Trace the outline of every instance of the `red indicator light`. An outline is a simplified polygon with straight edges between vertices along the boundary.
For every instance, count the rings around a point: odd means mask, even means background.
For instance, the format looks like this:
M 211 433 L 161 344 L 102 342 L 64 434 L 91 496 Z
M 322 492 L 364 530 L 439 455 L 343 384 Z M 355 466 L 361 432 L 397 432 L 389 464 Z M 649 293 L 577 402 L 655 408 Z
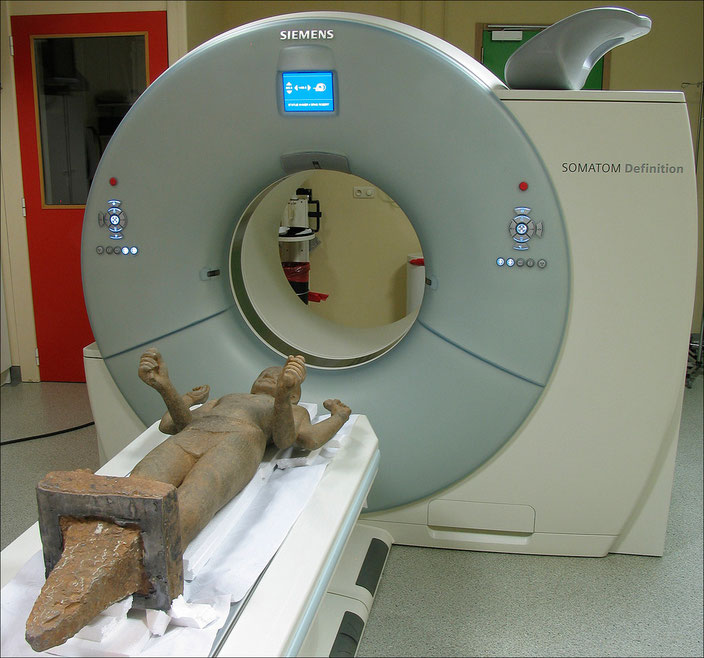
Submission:
M 526 191 L 528 188 L 528 183 L 524 181 L 523 181 L 519 183 L 519 186 L 518 186 L 521 191 Z
M 117 178 L 113 177 L 109 179 L 109 182 L 111 186 L 116 186 L 118 182 Z

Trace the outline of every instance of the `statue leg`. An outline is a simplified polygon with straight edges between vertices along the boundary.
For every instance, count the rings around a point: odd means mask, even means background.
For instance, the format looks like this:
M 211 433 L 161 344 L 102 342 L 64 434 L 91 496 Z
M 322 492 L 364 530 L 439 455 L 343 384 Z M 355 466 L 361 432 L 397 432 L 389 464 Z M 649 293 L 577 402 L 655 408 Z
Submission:
M 196 463 L 178 488 L 179 513 L 181 525 L 182 546 L 184 549 L 207 524 L 218 511 L 248 484 L 256 472 L 264 454 L 266 443 L 265 436 L 250 437 L 248 432 L 226 434 L 219 443 L 208 450 Z
M 152 450 L 135 466 L 130 475 L 159 481 L 178 487 L 196 463 L 196 457 L 186 451 L 174 441 L 174 437 L 170 437 Z

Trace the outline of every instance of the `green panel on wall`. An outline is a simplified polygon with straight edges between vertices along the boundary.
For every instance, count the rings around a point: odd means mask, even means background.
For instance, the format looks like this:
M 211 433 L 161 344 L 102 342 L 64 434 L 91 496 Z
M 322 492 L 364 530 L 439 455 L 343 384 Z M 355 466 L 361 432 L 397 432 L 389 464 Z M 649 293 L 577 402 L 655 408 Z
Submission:
M 518 41 L 491 40 L 492 30 L 484 30 L 482 37 L 482 63 L 505 83 L 504 73 L 505 63 L 517 48 L 537 34 L 541 30 L 516 30 L 522 32 L 522 39 Z M 602 57 L 593 68 L 588 76 L 583 89 L 603 89 L 603 72 L 604 62 Z

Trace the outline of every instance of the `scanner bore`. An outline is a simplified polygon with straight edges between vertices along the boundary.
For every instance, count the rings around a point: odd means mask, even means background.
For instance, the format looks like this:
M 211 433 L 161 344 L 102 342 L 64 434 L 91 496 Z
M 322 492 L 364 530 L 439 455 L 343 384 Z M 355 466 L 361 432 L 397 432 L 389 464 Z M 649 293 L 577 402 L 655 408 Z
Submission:
M 304 171 L 284 178 L 267 187 L 249 204 L 236 225 L 230 250 L 230 280 L 232 291 L 242 316 L 259 339 L 280 354 L 299 353 L 305 355 L 308 365 L 321 368 L 346 368 L 364 364 L 381 356 L 400 342 L 410 329 L 418 315 L 419 308 L 393 322 L 379 326 L 360 328 L 333 322 L 313 312 L 293 295 L 282 270 L 276 241 L 277 227 L 286 202 L 303 178 L 315 175 L 316 171 Z M 334 181 L 343 185 L 354 180 L 349 174 L 337 173 L 343 179 Z

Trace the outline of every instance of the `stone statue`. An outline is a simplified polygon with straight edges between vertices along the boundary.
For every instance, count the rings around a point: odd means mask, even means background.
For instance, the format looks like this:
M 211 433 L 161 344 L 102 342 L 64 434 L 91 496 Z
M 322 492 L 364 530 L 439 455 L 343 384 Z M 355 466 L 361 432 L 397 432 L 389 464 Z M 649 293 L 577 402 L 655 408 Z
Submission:
M 208 402 L 209 386 L 200 386 L 181 396 L 170 381 L 166 364 L 157 349 L 150 349 L 141 355 L 138 372 L 141 379 L 160 393 L 168 409 L 158 428 L 170 436 L 143 458 L 127 479 L 99 476 L 83 471 L 49 473 L 37 488 L 40 522 L 48 577 L 27 621 L 26 639 L 36 652 L 63 643 L 109 605 L 131 594 L 144 598 L 142 606 L 166 609 L 183 588 L 182 551 L 208 523 L 217 511 L 245 487 L 255 474 L 269 443 L 281 449 L 295 446 L 309 450 L 317 449 L 334 436 L 350 416 L 350 408 L 339 400 L 330 398 L 323 403 L 332 416 L 313 426 L 306 409 L 297 405 L 306 373 L 303 356 L 289 356 L 284 366 L 267 368 L 256 379 L 249 394 L 233 393 Z M 149 515 L 159 514 L 150 525 Z M 201 403 L 193 412 L 189 407 Z
M 273 442 L 278 448 L 285 449 L 293 445 L 308 450 L 317 449 L 331 439 L 349 418 L 350 409 L 338 399 L 328 399 L 322 404 L 332 414 L 328 419 L 313 425 L 306 409 L 297 405 L 301 396 L 301 385 L 306 375 L 303 356 L 289 356 L 284 367 L 268 367 L 256 379 L 249 394 L 233 393 L 208 402 L 209 386 L 196 387 L 183 396 L 179 395 L 170 380 L 166 365 L 156 348 L 142 354 L 139 367 L 139 378 L 160 393 L 168 409 L 159 426 L 162 432 L 173 435 L 145 456 L 130 475 L 167 483 L 177 487 L 182 544 L 184 549 L 221 507 L 234 497 L 252 479 L 262 459 L 267 445 Z M 192 412 L 188 407 L 202 402 L 202 406 Z

